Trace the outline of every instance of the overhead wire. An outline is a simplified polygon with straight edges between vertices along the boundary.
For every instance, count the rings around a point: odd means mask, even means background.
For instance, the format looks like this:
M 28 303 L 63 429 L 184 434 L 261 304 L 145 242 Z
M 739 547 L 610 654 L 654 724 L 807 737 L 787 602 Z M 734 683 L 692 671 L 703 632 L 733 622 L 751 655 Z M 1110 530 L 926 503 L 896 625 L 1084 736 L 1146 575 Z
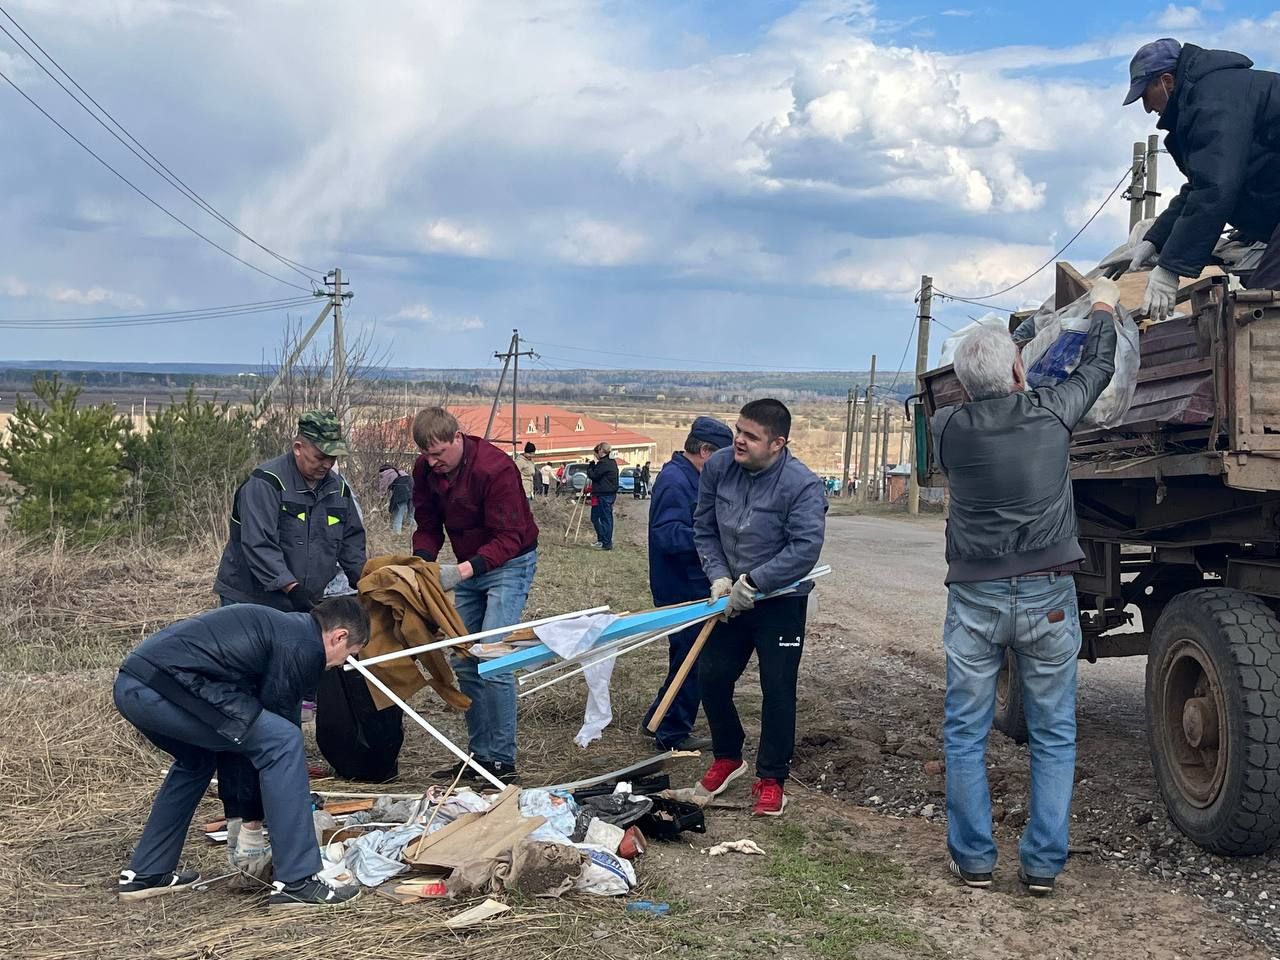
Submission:
M 303 287 L 261 268 L 239 256 L 190 225 L 144 191 L 104 159 L 41 106 L 6 74 L 0 70 L 0 78 L 10 86 L 67 136 L 120 180 L 172 220 L 197 237 L 226 255 L 264 276 L 309 295 L 317 291 L 313 288 Z
M 565 350 L 600 355 L 688 364 L 701 364 L 730 371 L 754 368 L 784 372 L 829 372 L 833 368 L 825 367 L 780 366 L 776 364 L 742 361 L 715 361 L 700 357 L 686 357 L 680 358 L 629 352 L 604 350 L 540 341 L 527 340 L 531 346 Z M 552 357 L 570 363 L 581 363 L 581 360 Z M 602 367 L 602 369 L 629 369 L 626 367 Z
M 0 319 L 0 329 L 58 330 L 77 329 L 97 329 L 175 324 L 206 320 L 265 314 L 304 306 L 314 302 L 309 296 L 283 300 L 251 302 L 187 310 L 141 314 L 125 314 L 43 320 L 29 319 Z
M 180 178 L 145 146 L 84 88 L 1 4 L 0 12 L 91 104 L 121 132 L 118 133 L 80 99 L 0 22 L 0 30 L 74 101 L 93 119 L 140 160 L 190 200 L 244 239 L 314 284 L 318 275 L 323 275 L 324 271 L 308 267 L 282 255 L 252 237 L 214 207 Z
M 955 300 L 979 306 L 995 306 L 981 302 L 1007 293 L 1023 285 L 1032 279 L 1057 260 L 1062 254 L 1066 252 L 1101 213 L 1114 197 L 1124 182 L 1134 176 L 1132 166 L 1129 166 L 1107 196 L 1093 213 L 1066 243 L 1034 271 L 1015 283 L 988 294 L 963 297 L 946 292 L 935 287 L 934 295 L 947 300 Z

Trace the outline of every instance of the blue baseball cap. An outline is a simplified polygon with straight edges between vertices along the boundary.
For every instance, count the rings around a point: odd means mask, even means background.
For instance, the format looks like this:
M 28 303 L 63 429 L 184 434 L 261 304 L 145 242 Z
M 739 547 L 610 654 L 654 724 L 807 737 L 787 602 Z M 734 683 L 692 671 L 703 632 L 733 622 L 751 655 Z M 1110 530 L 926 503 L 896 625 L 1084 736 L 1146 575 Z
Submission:
M 1171 38 L 1162 38 L 1142 46 L 1132 58 L 1129 69 L 1131 85 L 1123 105 L 1131 104 L 1140 98 L 1150 82 L 1164 73 L 1174 73 L 1182 48 L 1179 42 Z
M 699 416 L 693 422 L 691 427 L 690 436 L 697 441 L 707 443 L 719 450 L 732 445 L 734 437 L 730 428 L 720 420 L 707 416 Z

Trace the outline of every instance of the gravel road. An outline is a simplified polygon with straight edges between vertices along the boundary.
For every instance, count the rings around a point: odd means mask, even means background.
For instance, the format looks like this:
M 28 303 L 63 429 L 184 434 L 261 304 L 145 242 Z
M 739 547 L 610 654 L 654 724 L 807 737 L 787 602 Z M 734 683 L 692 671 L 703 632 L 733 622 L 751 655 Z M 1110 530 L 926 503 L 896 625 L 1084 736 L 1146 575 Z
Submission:
M 944 819 L 940 732 L 944 673 L 940 634 L 946 606 L 943 520 L 832 516 L 828 522 L 824 559 L 835 572 L 823 582 L 807 658 L 822 663 L 807 672 L 811 691 L 829 685 L 825 705 L 811 706 L 801 731 L 798 772 L 823 790 L 893 815 Z M 1165 816 L 1148 757 L 1143 704 L 1145 657 L 1081 663 L 1078 705 L 1078 780 L 1073 809 L 1073 862 L 1081 858 L 1108 863 L 1114 870 L 1138 873 L 1185 892 L 1225 914 L 1253 938 L 1280 953 L 1280 855 L 1233 859 L 1210 856 L 1186 840 Z M 1027 789 L 1026 750 L 993 733 L 990 751 L 992 790 L 1001 833 L 1016 837 L 1026 816 Z

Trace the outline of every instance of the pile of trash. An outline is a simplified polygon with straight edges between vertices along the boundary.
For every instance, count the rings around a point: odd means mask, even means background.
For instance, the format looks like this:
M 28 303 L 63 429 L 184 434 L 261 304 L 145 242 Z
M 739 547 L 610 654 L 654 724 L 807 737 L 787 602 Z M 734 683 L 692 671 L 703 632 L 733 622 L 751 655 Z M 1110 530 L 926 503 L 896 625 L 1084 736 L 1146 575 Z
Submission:
M 650 841 L 672 840 L 685 832 L 705 832 L 702 805 L 690 790 L 671 791 L 668 775 L 655 774 L 628 781 L 616 781 L 573 790 L 507 788 L 499 793 L 481 794 L 469 788 L 433 787 L 420 796 L 390 795 L 355 801 L 332 801 L 314 794 L 316 831 L 324 863 L 323 877 L 334 887 L 358 883 L 400 903 L 512 893 L 530 897 L 559 897 L 571 892 L 610 897 L 626 895 L 637 883 L 635 865 Z M 225 841 L 225 833 L 209 830 L 207 834 L 214 842 Z

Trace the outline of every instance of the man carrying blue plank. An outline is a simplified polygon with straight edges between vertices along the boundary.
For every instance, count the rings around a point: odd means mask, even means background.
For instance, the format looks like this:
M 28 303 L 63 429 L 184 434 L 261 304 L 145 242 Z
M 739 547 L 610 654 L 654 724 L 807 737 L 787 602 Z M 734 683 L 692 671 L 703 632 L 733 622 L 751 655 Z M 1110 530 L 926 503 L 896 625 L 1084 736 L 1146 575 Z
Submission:
M 791 421 L 789 409 L 777 399 L 760 399 L 744 405 L 737 422 L 733 447 L 713 454 L 702 471 L 694 520 L 694 540 L 702 567 L 710 583 L 711 601 L 728 596 L 728 620 L 713 628 L 699 665 L 700 692 L 713 739 L 714 760 L 700 786 L 714 797 L 747 769 L 741 754 L 745 735 L 733 702 L 734 689 L 754 650 L 758 658 L 763 705 L 753 816 L 778 816 L 785 808 L 784 786 L 794 748 L 797 674 L 803 645 L 809 584 L 802 585 L 792 594 L 756 603 L 755 594 L 782 590 L 810 572 L 818 560 L 824 541 L 826 501 L 821 480 L 787 450 Z
M 654 603 L 659 606 L 698 600 L 709 595 L 710 583 L 702 569 L 694 541 L 694 513 L 697 505 L 700 475 L 713 453 L 733 444 L 733 433 L 725 423 L 702 415 L 694 421 L 682 451 L 676 451 L 654 485 L 649 515 L 649 580 Z M 692 738 L 691 732 L 699 707 L 699 699 L 696 662 L 654 735 L 646 728 L 701 629 L 696 625 L 669 637 L 669 671 L 640 728 L 643 735 L 654 736 L 660 749 L 702 750 L 712 746 L 706 738 Z

